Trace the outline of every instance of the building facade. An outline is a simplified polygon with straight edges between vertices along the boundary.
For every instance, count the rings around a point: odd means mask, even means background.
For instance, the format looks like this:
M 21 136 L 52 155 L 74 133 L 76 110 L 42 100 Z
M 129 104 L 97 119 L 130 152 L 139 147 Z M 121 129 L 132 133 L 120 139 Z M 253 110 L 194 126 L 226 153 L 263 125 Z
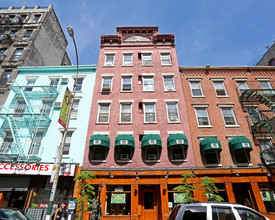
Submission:
M 272 219 L 274 218 L 275 205 L 274 190 L 274 175 L 275 153 L 274 149 L 275 113 L 275 67 L 213 67 L 208 66 L 204 67 L 180 67 L 182 82 L 190 128 L 192 143 L 195 159 L 196 166 L 194 172 L 196 175 L 195 182 L 205 175 L 212 177 L 218 180 L 216 183 L 219 189 L 219 193 L 226 201 L 239 203 L 253 208 L 268 216 Z
M 76 66 L 34 67 L 22 67 L 18 68 L 18 74 L 13 83 L 10 87 L 11 91 L 5 103 L 1 108 L 0 116 L 1 120 L 0 149 L 0 206 L 27 209 L 32 216 L 40 219 L 41 215 L 46 213 L 45 208 L 48 206 L 52 184 L 51 181 L 53 177 L 55 159 L 60 147 L 64 129 L 58 122 L 62 101 L 67 87 L 72 91 L 74 82 L 77 80 L 76 93 L 73 105 L 67 136 L 64 147 L 60 177 L 55 199 L 55 203 L 62 202 L 68 203 L 68 199 L 72 197 L 73 191 L 75 171 L 77 167 L 82 165 L 85 141 L 82 135 L 86 136 L 88 124 L 87 116 L 89 115 L 92 98 L 96 72 L 96 65 L 88 65 L 86 66 L 79 66 L 79 74 L 77 79 L 76 74 L 77 70 Z
M 8 87 L 17 74 L 17 67 L 22 66 L 29 66 L 70 65 L 70 61 L 66 52 L 67 41 L 55 13 L 52 5 L 46 8 L 42 8 L 38 5 L 32 8 L 25 6 L 21 8 L 15 8 L 13 5 L 6 9 L 1 8 L 0 11 L 0 96 L 1 94 L 0 104 L 3 105 L 7 96 L 9 91 Z
M 172 205 L 173 195 L 173 184 L 178 183 L 184 169 L 189 169 L 195 165 L 184 98 L 178 66 L 174 34 L 160 34 L 157 27 L 118 27 L 116 35 L 101 35 L 101 45 L 98 62 L 98 68 L 90 116 L 82 171 L 91 171 L 96 175 L 96 179 L 92 183 L 98 191 L 98 185 L 103 187 L 99 189 L 102 209 L 102 219 L 167 219 L 169 212 L 169 200 Z M 178 175 L 177 179 L 172 178 L 174 174 Z

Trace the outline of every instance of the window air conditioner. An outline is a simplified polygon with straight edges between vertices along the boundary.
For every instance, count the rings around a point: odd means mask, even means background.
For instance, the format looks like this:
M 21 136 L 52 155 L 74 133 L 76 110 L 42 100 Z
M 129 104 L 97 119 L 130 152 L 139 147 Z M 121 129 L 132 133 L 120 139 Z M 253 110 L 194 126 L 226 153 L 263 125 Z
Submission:
M 111 84 L 104 84 L 103 83 L 102 90 L 106 91 L 110 91 L 111 87 Z
M 61 108 L 61 102 L 54 102 L 54 106 L 52 107 L 57 108 Z
M 146 66 L 150 66 L 151 65 L 151 61 L 149 60 L 150 61 L 146 60 L 144 62 L 143 60 L 143 65 Z
M 155 154 L 148 154 L 148 160 L 156 160 L 157 159 L 157 155 Z
M 129 159 L 129 155 L 127 154 L 120 154 L 120 159 L 123 160 L 128 160 Z
M 69 79 L 67 78 L 61 78 L 61 83 L 68 83 Z

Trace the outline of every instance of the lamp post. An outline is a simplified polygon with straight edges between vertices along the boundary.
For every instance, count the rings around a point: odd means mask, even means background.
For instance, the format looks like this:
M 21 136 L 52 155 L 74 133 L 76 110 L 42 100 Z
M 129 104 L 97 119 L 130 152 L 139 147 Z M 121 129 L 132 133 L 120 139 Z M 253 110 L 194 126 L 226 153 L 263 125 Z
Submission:
M 74 45 L 76 54 L 77 67 L 77 71 L 73 87 L 73 93 L 69 110 L 66 124 L 63 137 L 62 140 L 62 144 L 60 148 L 59 147 L 58 155 L 55 160 L 56 160 L 56 170 L 54 178 L 54 180 L 50 196 L 50 199 L 48 208 L 47 213 L 46 220 L 49 220 L 51 216 L 55 194 L 58 182 L 60 168 L 61 168 L 62 157 L 63 153 L 68 130 L 71 113 L 75 96 L 77 83 L 78 75 L 78 56 L 76 44 L 74 37 L 74 31 L 72 27 L 68 27 L 67 29 L 68 33 L 73 40 Z

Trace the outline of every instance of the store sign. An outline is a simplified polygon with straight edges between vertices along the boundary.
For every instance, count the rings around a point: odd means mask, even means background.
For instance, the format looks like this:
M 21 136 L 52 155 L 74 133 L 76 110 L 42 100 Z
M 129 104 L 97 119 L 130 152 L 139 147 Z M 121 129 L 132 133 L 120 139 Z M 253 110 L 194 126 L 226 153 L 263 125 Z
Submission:
M 17 163 L 14 164 L 10 163 L 0 163 L 0 174 L 10 174 L 29 175 L 49 175 L 53 172 L 53 168 L 54 164 L 47 164 L 43 163 L 39 164 Z M 64 176 L 74 176 L 75 170 L 75 164 L 63 164 L 65 165 L 61 167 L 59 175 Z
M 112 193 L 111 196 L 111 204 L 125 204 L 126 202 L 126 194 L 124 193 Z
M 173 193 L 174 199 L 174 203 L 184 203 L 185 201 L 185 194 L 183 193 Z
M 69 89 L 67 88 L 64 96 L 61 108 L 58 122 L 65 128 L 66 127 L 69 111 L 72 100 L 72 94 L 71 94 Z

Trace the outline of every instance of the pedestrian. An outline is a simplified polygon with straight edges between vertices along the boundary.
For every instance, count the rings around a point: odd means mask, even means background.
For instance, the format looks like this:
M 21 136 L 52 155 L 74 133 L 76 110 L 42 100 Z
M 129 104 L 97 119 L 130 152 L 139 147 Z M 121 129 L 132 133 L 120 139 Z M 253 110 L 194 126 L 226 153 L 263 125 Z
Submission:
M 65 205 L 66 204 L 62 203 L 60 205 L 59 203 L 57 210 L 56 208 L 55 214 L 54 214 L 52 219 L 55 220 L 63 220 L 65 219 L 64 215 L 65 217 L 65 211 L 64 207 L 65 209 Z

